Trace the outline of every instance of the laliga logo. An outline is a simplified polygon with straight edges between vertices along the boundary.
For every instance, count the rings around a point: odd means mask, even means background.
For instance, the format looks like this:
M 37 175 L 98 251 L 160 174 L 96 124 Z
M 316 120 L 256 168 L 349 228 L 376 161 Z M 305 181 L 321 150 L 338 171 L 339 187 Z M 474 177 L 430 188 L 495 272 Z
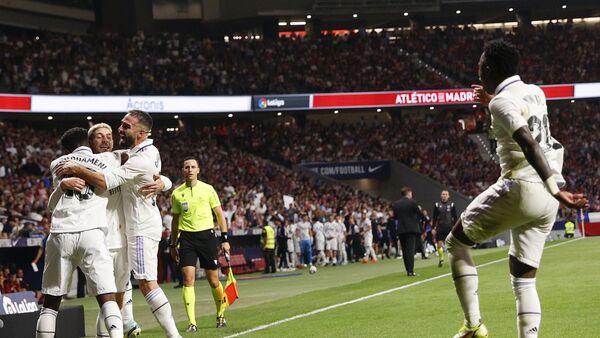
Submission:
M 262 109 L 275 106 L 279 108 L 285 105 L 285 101 L 280 99 L 273 99 L 269 100 L 269 99 L 263 97 L 258 100 L 258 107 Z
M 260 98 L 258 102 L 258 107 L 262 109 L 267 108 L 268 106 L 268 101 L 267 99 L 263 97 L 264 98 Z
M 18 301 L 13 302 L 10 298 L 6 297 L 2 297 L 2 305 L 5 313 L 8 314 L 25 313 L 38 311 L 36 302 L 30 302 L 25 299 Z

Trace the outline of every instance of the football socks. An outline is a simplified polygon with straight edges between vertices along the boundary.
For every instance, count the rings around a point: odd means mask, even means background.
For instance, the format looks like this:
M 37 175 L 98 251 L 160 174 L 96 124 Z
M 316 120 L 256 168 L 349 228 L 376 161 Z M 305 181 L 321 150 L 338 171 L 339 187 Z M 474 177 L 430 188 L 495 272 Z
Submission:
M 531 337 L 537 337 L 540 328 L 541 316 L 541 307 L 536 288 L 536 278 L 517 278 L 511 275 L 512 288 L 516 298 L 518 338 Z
M 189 287 L 183 286 L 182 291 L 185 310 L 188 318 L 188 324 L 196 326 L 195 313 L 195 290 L 193 286 Z

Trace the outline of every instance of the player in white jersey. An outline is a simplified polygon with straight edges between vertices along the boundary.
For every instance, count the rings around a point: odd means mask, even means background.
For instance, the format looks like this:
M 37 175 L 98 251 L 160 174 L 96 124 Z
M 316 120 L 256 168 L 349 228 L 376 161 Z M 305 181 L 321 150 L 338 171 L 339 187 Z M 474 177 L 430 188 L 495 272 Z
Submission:
M 295 239 L 294 241 L 295 236 L 294 231 L 295 233 L 295 224 L 290 224 L 290 219 L 284 219 L 285 234 L 287 239 L 287 263 L 290 270 L 295 270 L 296 266 L 295 243 Z
M 471 246 L 507 230 L 511 231 L 511 243 L 509 251 L 509 264 L 512 286 L 516 299 L 518 337 L 537 337 L 541 318 L 541 308 L 536 289 L 536 272 L 539 266 L 545 241 L 555 220 L 559 202 L 570 208 L 582 208 L 588 205 L 583 195 L 560 190 L 557 182 L 564 182 L 561 174 L 563 158 L 563 147 L 550 136 L 545 94 L 536 86 L 523 83 L 517 73 L 519 54 L 515 47 L 500 39 L 486 44 L 479 62 L 479 75 L 483 86 L 474 85 L 475 97 L 484 105 L 489 104 L 493 128 L 498 140 L 497 152 L 500 158 L 501 176 L 498 181 L 474 199 L 460 217 L 446 241 L 455 286 L 465 317 L 465 324 L 454 337 L 488 337 L 487 328 L 482 324 L 479 307 L 477 270 L 469 251 Z
M 333 215 L 329 215 L 328 221 L 324 223 L 324 233 L 326 242 L 325 247 L 327 259 L 326 264 L 330 263 L 335 266 L 337 262 L 336 256 L 337 258 L 338 240 L 338 229 Z
M 145 112 L 137 110 L 131 110 L 121 121 L 119 129 L 121 147 L 130 148 L 127 152 L 128 159 L 122 166 L 104 175 L 92 172 L 80 166 L 70 163 L 62 166 L 60 171 L 82 178 L 91 185 L 108 190 L 121 187 L 125 220 L 129 264 L 132 269 L 134 278 L 138 280 L 140 288 L 155 317 L 168 337 L 180 337 L 173 319 L 171 305 L 157 282 L 157 262 L 158 244 L 161 238 L 162 222 L 159 210 L 154 196 L 146 196 L 145 192 L 141 190 L 144 185 L 153 181 L 153 177 L 159 174 L 161 167 L 160 155 L 157 148 L 153 144 L 153 140 L 148 138 L 152 125 L 152 118 Z
M 346 227 L 343 221 L 343 217 L 341 215 L 337 215 L 336 218 L 337 231 L 338 241 L 338 254 L 339 256 L 338 263 L 342 265 L 346 265 L 348 261 L 347 257 L 346 242 Z
M 127 258 L 127 249 L 125 231 L 125 220 L 123 212 L 121 193 L 121 188 L 117 187 L 109 191 L 106 213 L 108 229 L 106 239 L 106 244 L 113 261 L 115 279 L 117 290 L 116 299 L 122 313 L 124 334 L 126 338 L 141 335 L 141 328 L 135 321 L 133 315 L 132 290 L 130 279 L 131 270 Z M 92 126 L 88 131 L 89 144 L 93 152 L 111 154 L 114 146 L 112 135 L 112 129 L 108 124 L 100 123 Z M 166 176 L 161 176 L 156 180 L 144 186 L 143 190 L 150 194 L 171 189 L 172 183 Z M 99 313 L 97 320 L 97 337 L 105 337 L 108 333 Z M 121 150 L 114 153 L 111 169 L 121 166 Z
M 317 216 L 315 218 L 315 222 L 313 225 L 313 229 L 315 241 L 315 247 L 317 256 L 315 260 L 315 265 L 319 265 L 321 266 L 325 265 L 326 261 L 326 257 L 324 252 L 325 248 L 325 244 L 324 225 Z
M 56 318 L 63 295 L 67 293 L 72 274 L 76 267 L 80 267 L 86 277 L 90 293 L 96 296 L 110 338 L 123 337 L 121 313 L 115 299 L 116 288 L 113 276 L 113 266 L 104 242 L 107 228 L 106 215 L 107 196 L 105 192 L 80 182 L 78 190 L 67 190 L 62 194 L 55 194 L 59 198 L 53 199 L 49 205 L 52 215 L 50 233 L 46 246 L 46 256 L 42 282 L 42 292 L 45 296 L 44 304 L 37 322 L 36 338 L 55 337 Z M 58 164 L 73 160 L 86 168 L 102 173 L 108 170 L 109 166 L 102 156 L 92 154 L 87 142 L 87 130 L 80 128 L 71 128 L 61 137 L 61 145 L 71 153 L 62 156 L 52 162 L 50 166 L 55 188 L 60 185 L 61 175 L 57 173 Z
M 377 263 L 378 261 L 375 251 L 373 247 L 373 238 L 372 223 L 368 216 L 364 212 L 362 216 L 361 227 L 361 233 L 363 238 L 364 252 L 365 250 L 363 261 L 363 263 L 367 263 L 371 259 L 373 263 Z

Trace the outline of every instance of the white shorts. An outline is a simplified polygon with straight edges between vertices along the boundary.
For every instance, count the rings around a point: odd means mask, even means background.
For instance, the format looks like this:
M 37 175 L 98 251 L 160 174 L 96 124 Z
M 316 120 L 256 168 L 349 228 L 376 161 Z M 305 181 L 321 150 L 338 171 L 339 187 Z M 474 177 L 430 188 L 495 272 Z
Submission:
M 127 288 L 127 284 L 130 280 L 131 272 L 128 262 L 128 258 L 127 247 L 110 249 L 109 248 L 109 252 L 112 259 L 114 270 L 114 274 L 117 292 L 125 292 Z
M 334 238 L 326 240 L 325 246 L 326 250 L 332 250 L 337 251 L 338 249 L 338 243 L 337 238 Z
M 113 264 L 108 251 L 104 243 L 105 233 L 99 229 L 93 229 L 74 233 L 51 233 L 48 238 L 45 250 L 45 261 L 42 282 L 42 293 L 53 296 L 62 296 L 67 294 L 73 271 L 79 266 L 86 277 L 88 290 L 92 296 L 117 292 L 113 272 Z
M 315 247 L 317 251 L 323 251 L 325 247 L 325 241 L 324 236 L 316 236 L 315 241 Z
M 301 253 L 300 244 L 300 240 L 294 240 L 294 252 L 297 253 Z
M 344 239 L 340 238 L 338 238 L 338 251 L 345 251 L 345 243 Z
M 139 280 L 153 281 L 157 280 L 158 252 L 159 242 L 148 237 L 140 236 L 128 236 L 127 240 L 128 248 L 127 246 L 129 264 L 133 274 L 134 279 Z
M 542 183 L 537 183 L 511 179 L 500 179 L 474 199 L 461 215 L 461 219 L 465 235 L 474 242 L 479 243 L 484 241 L 507 230 L 511 229 L 511 243 L 509 253 L 520 261 L 535 268 L 539 267 L 543 249 L 547 237 L 551 230 L 556 219 L 559 203 L 556 199 L 549 194 Z

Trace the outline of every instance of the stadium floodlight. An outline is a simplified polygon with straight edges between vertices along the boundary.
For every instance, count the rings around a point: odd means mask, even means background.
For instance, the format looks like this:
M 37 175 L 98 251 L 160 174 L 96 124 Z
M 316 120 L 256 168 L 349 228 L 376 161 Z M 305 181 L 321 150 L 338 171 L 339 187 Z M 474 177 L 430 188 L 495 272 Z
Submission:
M 405 17 L 409 15 L 409 13 L 408 12 L 404 12 L 404 15 Z
M 376 111 L 378 112 L 378 113 L 382 111 L 379 107 Z
M 461 10 L 456 10 L 456 14 L 461 14 Z
M 299 26 L 306 25 L 306 22 L 304 21 L 291 21 L 290 24 L 292 26 Z
M 333 110 L 335 111 L 332 113 L 337 114 L 340 112 L 338 110 Z
M 278 112 L 277 115 L 278 116 L 282 116 L 282 112 Z
M 233 116 L 232 112 L 231 114 L 230 112 L 228 115 L 229 118 L 232 118 Z
M 562 6 L 562 9 L 566 9 L 567 7 L 566 3 L 565 5 L 564 3 Z
M 89 121 L 92 120 L 92 116 L 88 116 L 85 118 Z
M 508 9 L 509 12 L 513 12 L 514 11 L 514 7 L 513 9 L 512 7 Z
M 429 108 L 430 110 L 434 110 L 434 106 L 430 106 Z
M 473 104 L 472 107 L 475 108 L 478 106 L 475 104 Z
M 312 15 L 308 14 L 307 16 L 306 14 L 306 19 L 311 19 L 312 17 Z
M 286 22 L 278 22 L 278 25 L 281 26 L 287 26 L 288 23 Z
M 575 103 L 575 100 L 573 99 L 569 102 L 574 103 Z
M 173 115 L 174 119 L 179 119 L 179 115 L 174 115 L 174 117 Z
M 53 116 L 48 116 L 47 119 L 49 120 L 53 120 Z
M 357 12 L 356 14 L 355 12 L 353 15 L 353 18 L 357 18 L 358 16 Z

